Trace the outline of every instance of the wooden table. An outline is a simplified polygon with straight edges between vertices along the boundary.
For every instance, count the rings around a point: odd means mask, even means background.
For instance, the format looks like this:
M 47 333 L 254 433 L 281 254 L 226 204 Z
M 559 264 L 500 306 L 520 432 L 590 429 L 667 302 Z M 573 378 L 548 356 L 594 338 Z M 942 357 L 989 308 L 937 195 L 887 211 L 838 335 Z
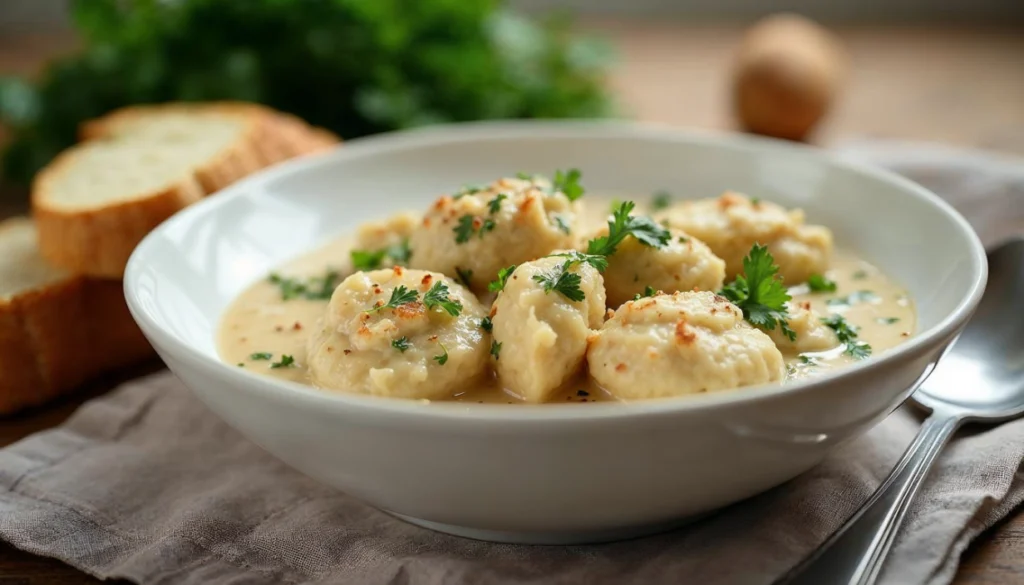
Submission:
M 850 85 L 816 141 L 830 145 L 850 138 L 881 137 L 948 142 L 1024 155 L 1024 31 L 947 28 L 864 28 L 840 29 L 855 64 Z M 730 55 L 741 33 L 739 27 L 717 27 L 662 23 L 592 22 L 588 27 L 606 34 L 620 46 L 620 59 L 612 83 L 628 113 L 637 119 L 701 128 L 729 128 L 727 75 Z M 966 554 L 955 583 L 959 585 L 1024 585 L 1024 513 L 1018 513 L 980 538 Z M 0 447 L 63 421 L 84 400 L 107 391 L 117 383 L 159 366 L 150 364 L 100 380 L 60 403 L 0 422 Z M 0 544 L 0 585 L 72 585 L 97 581 L 57 561 L 36 557 Z M 32 73 L 43 59 L 72 45 L 66 37 L 35 36 L 0 39 L 0 73 Z M 0 216 L 17 211 L 22 204 L 0 201 Z

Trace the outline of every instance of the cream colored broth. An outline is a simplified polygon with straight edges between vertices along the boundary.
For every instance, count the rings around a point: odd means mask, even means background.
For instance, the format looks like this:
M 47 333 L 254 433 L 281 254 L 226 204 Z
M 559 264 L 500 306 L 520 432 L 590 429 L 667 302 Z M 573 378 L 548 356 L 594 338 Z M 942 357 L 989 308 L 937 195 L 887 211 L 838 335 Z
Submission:
M 307 337 L 327 307 L 327 301 L 298 298 L 283 301 L 281 288 L 268 280 L 262 280 L 244 291 L 225 312 L 219 332 L 219 350 L 224 361 L 263 375 L 310 384 L 305 362 Z M 849 323 L 859 328 L 859 338 L 872 346 L 873 354 L 881 353 L 903 342 L 916 331 L 916 315 L 913 303 L 904 291 L 879 270 L 850 252 L 839 249 L 834 256 L 826 276 L 837 283 L 835 293 L 811 293 L 805 284 L 789 289 L 795 302 L 807 302 L 822 315 L 841 313 Z M 342 237 L 283 266 L 279 272 L 285 277 L 302 278 L 322 276 L 329 270 L 336 270 L 343 276 L 353 273 L 349 257 L 352 241 L 351 237 Z M 789 380 L 819 375 L 854 362 L 841 346 L 825 352 L 786 356 Z M 566 386 L 551 402 L 601 402 L 615 399 L 582 374 Z M 491 382 L 479 388 L 454 394 L 451 399 L 465 402 L 522 403 L 518 398 L 502 390 L 493 377 Z M 603 221 L 611 202 L 588 196 L 590 205 L 584 214 L 587 224 L 597 228 Z M 295 360 L 291 366 L 274 368 L 286 354 Z M 270 359 L 259 359 L 261 354 L 271 354 Z

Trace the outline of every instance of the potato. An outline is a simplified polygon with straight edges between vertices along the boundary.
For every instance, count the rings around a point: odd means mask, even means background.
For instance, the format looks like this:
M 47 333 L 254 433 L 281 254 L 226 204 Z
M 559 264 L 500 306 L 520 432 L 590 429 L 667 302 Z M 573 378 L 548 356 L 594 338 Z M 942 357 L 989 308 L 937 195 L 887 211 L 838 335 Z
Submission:
M 741 124 L 748 131 L 769 136 L 793 140 L 803 140 L 828 111 L 840 88 L 846 69 L 845 56 L 838 40 L 832 33 L 810 20 L 796 15 L 781 14 L 768 17 L 757 23 L 747 32 L 736 57 L 733 88 L 734 108 Z

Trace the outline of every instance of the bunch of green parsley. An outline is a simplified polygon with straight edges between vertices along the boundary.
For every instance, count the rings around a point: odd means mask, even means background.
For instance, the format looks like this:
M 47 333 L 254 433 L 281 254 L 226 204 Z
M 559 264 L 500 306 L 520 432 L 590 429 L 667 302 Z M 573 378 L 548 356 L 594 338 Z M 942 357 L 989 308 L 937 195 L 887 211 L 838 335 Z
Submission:
M 36 84 L 13 78 L 0 79 L 0 122 L 14 135 L 0 167 L 8 180 L 24 183 L 56 154 L 75 141 L 78 123 L 127 104 L 171 101 L 240 100 L 260 102 L 296 115 L 347 138 L 431 123 L 503 118 L 594 117 L 610 113 L 610 104 L 602 82 L 610 54 L 601 43 L 570 34 L 565 21 L 539 24 L 507 12 L 498 0 L 71 0 L 73 22 L 84 47 L 79 54 L 51 63 Z

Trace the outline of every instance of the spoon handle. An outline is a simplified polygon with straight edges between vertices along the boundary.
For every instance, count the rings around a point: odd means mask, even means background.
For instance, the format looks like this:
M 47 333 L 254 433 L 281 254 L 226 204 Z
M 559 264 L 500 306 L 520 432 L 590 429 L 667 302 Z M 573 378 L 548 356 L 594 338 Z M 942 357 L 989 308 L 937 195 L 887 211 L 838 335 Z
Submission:
M 839 585 L 872 585 L 876 580 L 908 508 L 938 454 L 964 420 L 958 416 L 935 411 L 924 423 L 918 434 L 890 475 L 862 507 L 835 533 L 808 558 L 780 579 L 774 585 L 820 585 L 824 583 Z

